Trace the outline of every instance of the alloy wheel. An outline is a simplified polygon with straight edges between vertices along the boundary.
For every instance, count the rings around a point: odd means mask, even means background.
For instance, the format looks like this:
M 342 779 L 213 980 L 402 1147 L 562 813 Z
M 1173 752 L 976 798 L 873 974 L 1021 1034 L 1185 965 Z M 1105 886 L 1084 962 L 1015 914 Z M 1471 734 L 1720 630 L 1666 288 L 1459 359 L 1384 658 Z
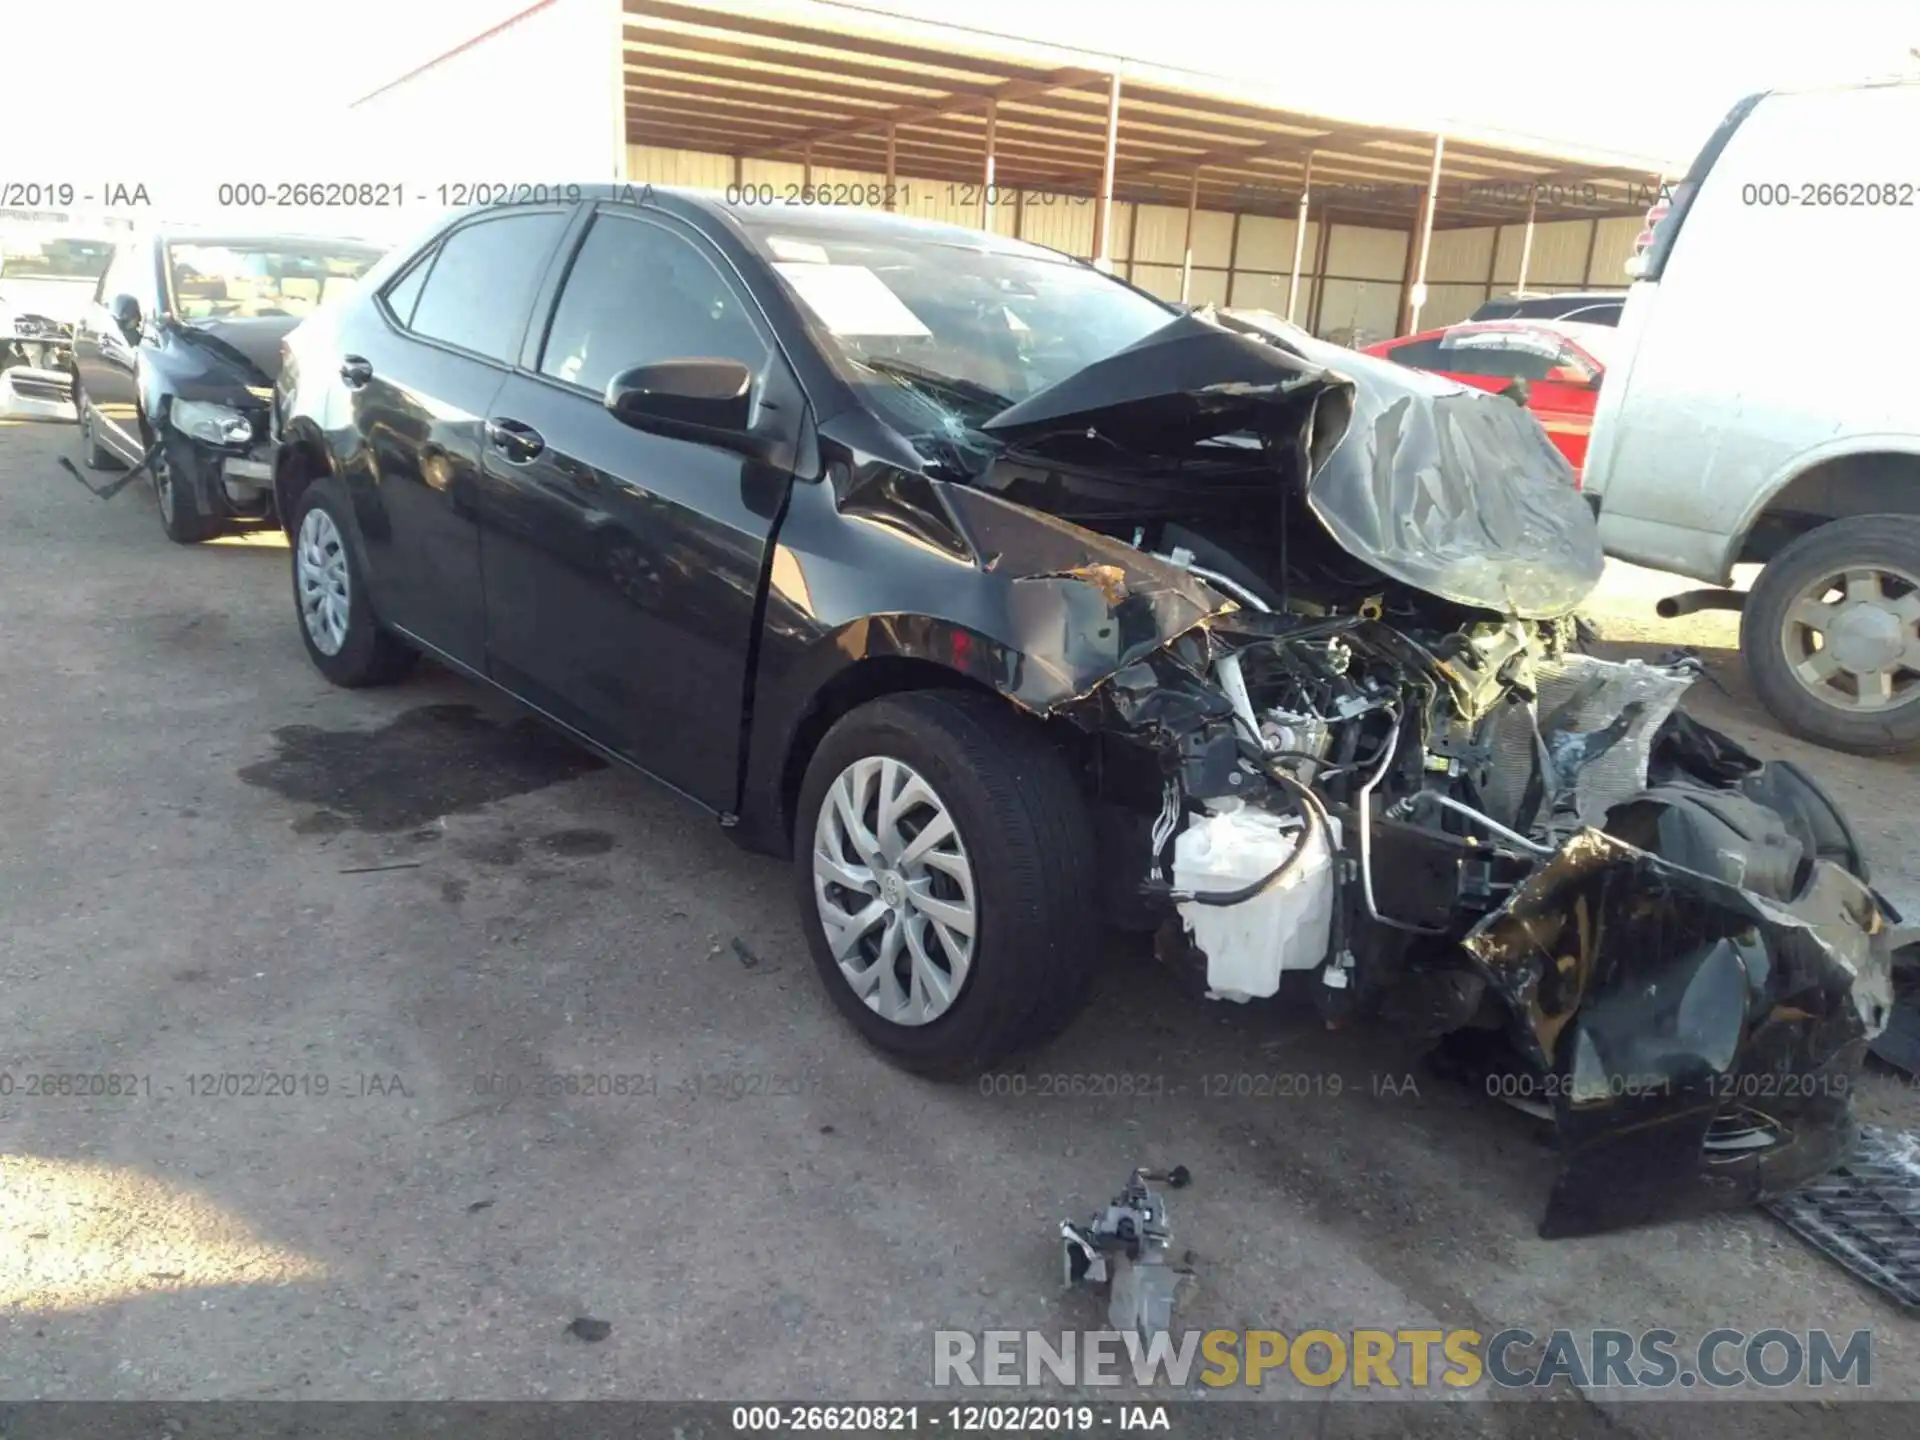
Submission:
M 306 513 L 297 536 L 295 557 L 298 597 L 303 620 L 312 643 L 323 655 L 337 655 L 345 643 L 350 616 L 350 581 L 343 538 L 327 511 L 316 507 Z
M 1920 580 L 1905 572 L 1884 567 L 1859 567 L 1822 577 L 1805 586 L 1787 607 L 1779 638 L 1787 661 L 1799 685 L 1826 705 L 1857 714 L 1886 711 L 1920 696 Z
M 946 1013 L 960 996 L 970 971 L 979 919 L 972 869 L 964 844 L 946 803 L 917 771 L 899 759 L 874 755 L 849 764 L 830 786 L 816 821 L 813 850 L 813 890 L 828 945 L 844 979 L 867 1007 L 886 1020 L 905 1026 L 926 1025 Z

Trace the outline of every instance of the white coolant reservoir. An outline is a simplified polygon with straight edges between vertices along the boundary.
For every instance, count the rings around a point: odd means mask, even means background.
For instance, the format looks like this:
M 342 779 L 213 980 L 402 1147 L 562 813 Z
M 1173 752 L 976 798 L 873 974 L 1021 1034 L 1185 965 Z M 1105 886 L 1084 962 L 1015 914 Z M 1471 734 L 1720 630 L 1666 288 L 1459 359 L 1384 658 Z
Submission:
M 1276 994 L 1283 970 L 1314 970 L 1328 957 L 1333 901 L 1333 849 L 1340 843 L 1336 821 L 1332 833 L 1316 832 L 1306 841 L 1307 853 L 1287 876 L 1251 899 L 1227 907 L 1186 901 L 1176 907 L 1194 944 L 1206 956 L 1209 997 L 1240 1002 Z M 1301 825 L 1237 801 L 1223 801 L 1214 812 L 1189 824 L 1174 842 L 1173 884 L 1179 890 L 1203 893 L 1239 890 L 1275 871 L 1304 840 Z

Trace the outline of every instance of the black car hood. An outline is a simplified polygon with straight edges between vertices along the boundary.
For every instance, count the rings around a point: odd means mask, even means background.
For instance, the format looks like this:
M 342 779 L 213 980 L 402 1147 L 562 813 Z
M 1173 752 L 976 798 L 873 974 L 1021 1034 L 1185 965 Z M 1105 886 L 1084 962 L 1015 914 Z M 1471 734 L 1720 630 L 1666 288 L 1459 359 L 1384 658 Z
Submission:
M 198 380 L 206 386 L 272 387 L 282 365 L 281 342 L 300 322 L 300 317 L 268 317 L 242 320 L 212 319 L 189 322 L 170 320 L 163 327 L 164 344 L 178 362 L 183 381 L 196 372 Z
M 1343 548 L 1385 574 L 1448 600 L 1527 618 L 1549 618 L 1571 612 L 1597 584 L 1605 561 L 1595 522 L 1566 462 L 1531 415 L 1511 401 L 1290 332 L 1283 336 L 1209 315 L 1182 315 L 1130 346 L 999 412 L 981 428 L 1007 443 L 1029 443 L 1049 434 L 1092 429 L 1119 443 L 1165 447 L 1248 430 L 1304 441 L 1311 465 L 1306 497 L 1313 511 Z

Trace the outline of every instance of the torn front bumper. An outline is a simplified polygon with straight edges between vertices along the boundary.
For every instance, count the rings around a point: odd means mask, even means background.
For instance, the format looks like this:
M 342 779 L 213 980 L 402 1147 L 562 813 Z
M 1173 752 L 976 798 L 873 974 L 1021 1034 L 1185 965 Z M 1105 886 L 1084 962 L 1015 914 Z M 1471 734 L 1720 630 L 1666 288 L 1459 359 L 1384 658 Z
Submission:
M 1515 1042 L 1538 1069 L 1558 1127 L 1564 1160 L 1540 1232 L 1547 1238 L 1585 1234 L 1754 1202 L 1794 1189 L 1845 1160 L 1854 1140 L 1849 1098 L 1868 1043 L 1884 1026 L 1891 1001 L 1891 958 L 1887 926 L 1878 899 L 1865 883 L 1831 860 L 1812 860 L 1792 902 L 1777 902 L 1666 860 L 1596 829 L 1577 833 L 1468 936 L 1465 947 L 1516 1016 Z
M 71 377 L 64 372 L 15 365 L 0 372 L 0 419 L 29 418 L 76 422 L 77 412 L 73 397 Z

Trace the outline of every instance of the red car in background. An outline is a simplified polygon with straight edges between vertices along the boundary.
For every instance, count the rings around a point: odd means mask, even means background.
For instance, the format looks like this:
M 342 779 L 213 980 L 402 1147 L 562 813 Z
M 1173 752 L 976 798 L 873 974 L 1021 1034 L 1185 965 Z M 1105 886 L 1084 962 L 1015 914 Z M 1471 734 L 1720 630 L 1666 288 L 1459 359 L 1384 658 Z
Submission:
M 1532 411 L 1578 476 L 1583 468 L 1597 397 L 1605 372 L 1605 357 L 1617 340 L 1617 331 L 1611 326 L 1565 321 L 1494 321 L 1462 324 L 1377 343 L 1362 352 L 1511 397 Z

